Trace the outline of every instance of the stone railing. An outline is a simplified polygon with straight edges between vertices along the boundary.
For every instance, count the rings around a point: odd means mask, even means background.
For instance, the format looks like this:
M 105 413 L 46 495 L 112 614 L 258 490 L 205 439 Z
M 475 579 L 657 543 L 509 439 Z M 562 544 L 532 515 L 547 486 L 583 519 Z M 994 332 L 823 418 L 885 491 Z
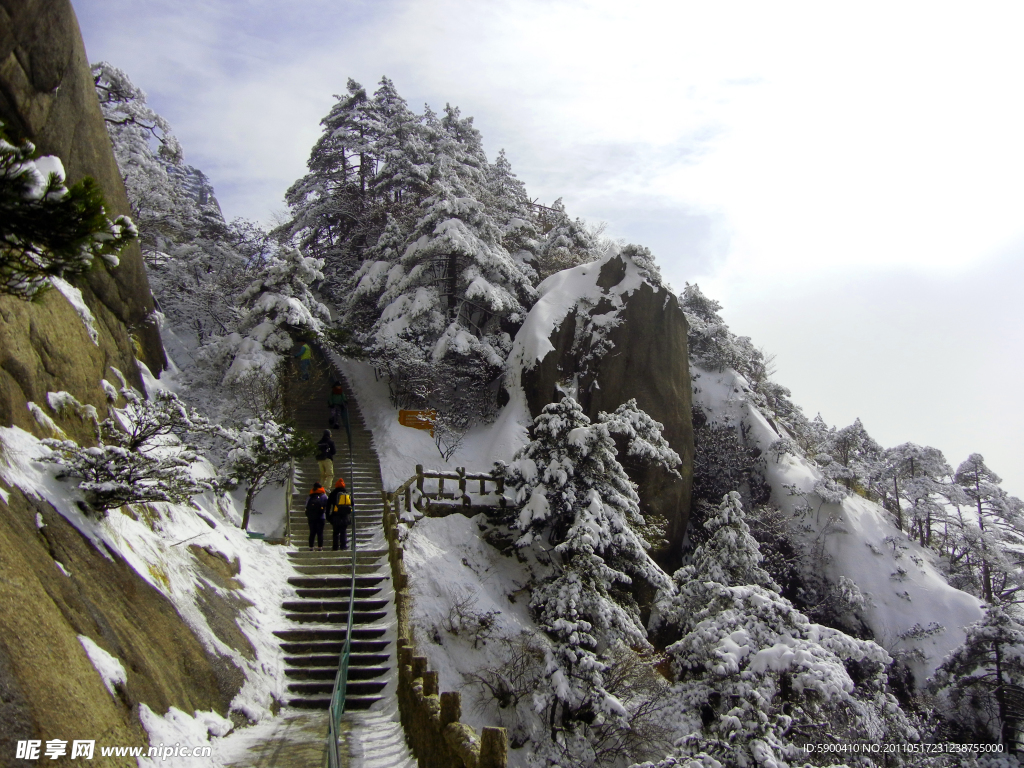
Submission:
M 433 476 L 418 466 L 416 475 L 393 493 L 383 493 L 383 520 L 393 580 L 398 628 L 398 697 L 402 724 L 408 740 L 421 768 L 507 768 L 507 736 L 504 728 L 484 727 L 479 738 L 473 728 L 461 722 L 461 694 L 457 692 L 439 692 L 437 671 L 427 669 L 427 657 L 417 654 L 411 638 L 409 576 L 404 563 L 404 549 L 398 538 L 400 498 L 404 492 L 406 509 L 412 510 L 412 485 L 418 481 L 419 500 L 427 498 L 423 491 L 423 479 Z M 467 477 L 463 469 L 461 476 L 463 481 L 477 478 Z M 439 489 L 443 495 L 443 478 Z M 481 479 L 481 494 L 485 484 Z

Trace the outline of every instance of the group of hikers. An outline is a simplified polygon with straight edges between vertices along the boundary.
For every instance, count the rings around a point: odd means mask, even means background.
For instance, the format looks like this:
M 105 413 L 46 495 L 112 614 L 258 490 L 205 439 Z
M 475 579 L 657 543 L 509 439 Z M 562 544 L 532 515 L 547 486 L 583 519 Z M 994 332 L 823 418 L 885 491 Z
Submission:
M 310 528 L 309 551 L 322 551 L 325 525 L 330 522 L 333 529 L 332 550 L 336 551 L 347 547 L 347 533 L 352 517 L 352 499 L 343 477 L 334 478 L 334 460 L 336 449 L 330 429 L 325 429 L 317 445 L 316 459 L 319 467 L 319 482 L 313 484 L 306 502 L 305 509 Z M 341 383 L 335 380 L 328 401 L 330 427 L 339 428 L 343 422 L 351 443 L 351 433 L 346 399 Z M 325 490 L 333 485 L 330 494 Z
M 334 478 L 334 458 L 337 452 L 330 429 L 325 429 L 317 445 L 316 459 L 319 467 L 319 481 L 313 484 L 306 501 L 305 510 L 310 529 L 309 551 L 322 551 L 325 526 L 329 522 L 333 527 L 332 550 L 336 551 L 347 548 L 347 532 L 351 523 L 353 507 L 351 494 L 343 477 Z M 340 381 L 334 380 L 327 402 L 329 413 L 329 426 L 335 430 L 344 426 L 351 447 L 351 430 L 346 397 Z M 309 342 L 304 342 L 295 354 L 299 361 L 301 380 L 310 380 L 313 355 Z

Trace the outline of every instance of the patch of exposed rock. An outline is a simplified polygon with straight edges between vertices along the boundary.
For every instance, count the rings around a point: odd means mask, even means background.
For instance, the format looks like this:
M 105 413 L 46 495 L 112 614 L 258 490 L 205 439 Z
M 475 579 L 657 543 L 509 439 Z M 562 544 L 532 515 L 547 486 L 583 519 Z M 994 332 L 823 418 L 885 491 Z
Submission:
M 532 416 L 536 417 L 547 404 L 570 392 L 592 420 L 602 411 L 610 412 L 633 397 L 641 408 L 664 425 L 664 436 L 683 461 L 678 477 L 658 467 L 644 468 L 625 461 L 624 466 L 637 486 L 644 515 L 663 515 L 668 521 L 668 547 L 654 554 L 663 565 L 672 569 L 678 563 L 689 514 L 693 466 L 693 438 L 686 320 L 675 296 L 624 253 L 610 254 L 602 260 L 554 275 L 540 286 L 541 297 L 516 337 L 510 386 L 521 385 Z
M 79 315 L 56 289 L 33 302 L 0 295 L 0 425 L 19 426 L 40 436 L 47 436 L 25 406 L 30 401 L 42 404 L 48 391 L 67 390 L 83 402 L 105 409 L 105 399 L 99 383 L 102 378 L 117 382 L 109 367 L 119 368 L 137 388 L 142 388 L 136 355 L 156 373 L 166 366 L 158 329 L 152 319 L 153 301 L 137 243 L 121 251 L 119 267 L 109 269 L 101 263 L 75 283 L 94 317 L 99 343 L 92 342 Z M 41 153 L 61 157 L 69 185 L 89 175 L 102 188 L 110 218 L 131 212 L 103 120 L 75 14 L 68 0 L 0 0 L 0 117 L 10 134 L 33 141 Z

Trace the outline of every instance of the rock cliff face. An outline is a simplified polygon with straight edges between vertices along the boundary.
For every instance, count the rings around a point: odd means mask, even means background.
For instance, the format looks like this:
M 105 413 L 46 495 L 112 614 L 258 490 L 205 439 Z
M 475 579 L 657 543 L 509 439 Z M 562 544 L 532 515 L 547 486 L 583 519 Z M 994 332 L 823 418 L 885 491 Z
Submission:
M 0 423 L 43 434 L 26 407 L 27 401 L 44 402 L 46 392 L 63 389 L 103 410 L 106 402 L 99 384 L 102 377 L 115 381 L 109 367 L 117 367 L 137 388 L 143 386 L 135 360 L 136 356 L 157 373 L 166 365 L 158 330 L 152 321 L 153 301 L 137 244 L 123 250 L 119 267 L 110 270 L 100 263 L 76 285 L 95 318 L 98 341 L 93 344 L 77 312 L 56 289 L 32 303 L 0 295 Z M 89 175 L 101 185 L 110 217 L 131 212 L 106 131 L 74 11 L 67 0 L 0 0 L 0 118 L 10 134 L 33 141 L 41 153 L 61 157 L 70 185 Z
M 212 710 L 225 714 L 244 679 L 238 668 L 206 647 L 167 599 L 117 555 L 85 539 L 48 501 L 0 482 L 0 765 L 12 764 L 17 739 L 96 739 L 98 744 L 143 745 L 149 743 L 138 714 L 143 703 L 162 716 L 173 706 L 185 711 Z M 93 342 L 79 313 L 57 289 L 32 302 L 0 295 L 0 426 L 16 426 L 44 438 L 52 435 L 31 416 L 27 403 L 36 401 L 47 414 L 46 392 L 64 390 L 106 412 L 101 378 L 117 383 L 114 366 L 138 388 L 144 388 L 135 356 L 156 372 L 166 366 L 158 330 L 150 319 L 153 303 L 138 246 L 122 251 L 120 267 L 108 270 L 100 264 L 76 285 L 93 316 L 97 339 Z M 0 0 L 0 118 L 14 137 L 30 139 L 43 153 L 61 157 L 70 183 L 90 175 L 102 186 L 110 217 L 130 211 L 103 121 L 74 12 L 67 0 Z M 192 553 L 210 582 L 226 588 L 205 592 L 200 608 L 219 637 L 245 655 L 253 652 L 233 620 L 242 601 L 231 597 L 231 565 L 204 551 Z M 109 694 L 78 637 L 84 635 L 124 663 L 128 681 Z M 71 417 L 60 425 L 76 439 L 92 439 L 91 426 Z M 136 765 L 134 758 L 104 758 L 109 765 Z M 0 463 L 14 449 L 0 439 Z M 56 766 L 73 764 L 67 756 L 51 762 Z M 150 578 L 167 581 L 168 574 L 150 573 Z
M 638 487 L 643 513 L 663 515 L 669 522 L 667 549 L 654 554 L 666 568 L 677 565 L 689 515 L 693 459 L 693 438 L 686 320 L 673 293 L 651 282 L 628 256 L 621 254 L 556 275 L 541 285 L 541 297 L 516 339 L 520 380 L 532 416 L 537 416 L 545 405 L 570 392 L 593 420 L 602 411 L 610 412 L 633 397 L 641 408 L 664 425 L 664 436 L 683 461 L 679 478 L 656 467 L 647 470 L 624 461 L 625 468 Z

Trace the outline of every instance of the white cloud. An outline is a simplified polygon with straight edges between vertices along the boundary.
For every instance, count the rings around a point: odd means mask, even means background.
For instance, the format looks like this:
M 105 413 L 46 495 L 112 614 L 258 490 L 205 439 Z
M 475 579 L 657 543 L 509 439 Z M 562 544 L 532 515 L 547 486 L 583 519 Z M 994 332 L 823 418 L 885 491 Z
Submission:
M 1024 209 L 1024 111 L 1017 96 L 1024 85 L 1024 50 L 1018 39 L 1024 7 L 1009 2 L 956 7 L 931 3 L 701 2 L 526 0 L 481 3 L 470 0 L 249 2 L 218 0 L 83 0 L 76 4 L 90 56 L 123 67 L 171 122 L 193 164 L 208 172 L 227 214 L 270 220 L 288 186 L 300 175 L 324 114 L 351 75 L 372 91 L 381 75 L 389 75 L 414 109 L 450 102 L 474 117 L 492 157 L 503 146 L 532 194 L 547 202 L 563 196 L 571 213 L 609 222 L 608 234 L 653 246 L 667 277 L 676 285 L 699 278 L 712 294 L 720 286 L 727 306 L 771 307 L 781 326 L 794 334 L 822 330 L 816 350 L 833 334 L 853 338 L 866 326 L 822 305 L 811 329 L 801 304 L 834 291 L 840 274 L 851 302 L 869 301 L 871 288 L 891 280 L 909 291 L 907 306 L 924 318 L 941 299 L 920 290 L 908 275 L 994 274 L 988 265 L 1024 234 L 1019 212 Z M 1024 340 L 981 316 L 986 335 L 1006 340 L 991 349 L 991 365 L 1009 367 L 1024 351 Z M 812 401 L 824 385 L 807 366 L 787 382 Z M 909 351 L 892 347 L 877 365 L 882 380 Z M 901 439 L 927 441 L 895 412 L 881 418 L 906 430 Z M 900 330 L 935 345 L 935 331 L 910 322 Z M 744 330 L 766 345 L 789 343 L 781 331 L 761 340 L 757 326 Z M 786 290 L 780 274 L 805 286 L 805 295 Z M 865 392 L 842 392 L 851 404 Z M 770 300 L 782 290 L 792 304 Z M 948 399 L 934 409 L 956 411 Z M 920 413 L 913 424 L 934 424 Z

